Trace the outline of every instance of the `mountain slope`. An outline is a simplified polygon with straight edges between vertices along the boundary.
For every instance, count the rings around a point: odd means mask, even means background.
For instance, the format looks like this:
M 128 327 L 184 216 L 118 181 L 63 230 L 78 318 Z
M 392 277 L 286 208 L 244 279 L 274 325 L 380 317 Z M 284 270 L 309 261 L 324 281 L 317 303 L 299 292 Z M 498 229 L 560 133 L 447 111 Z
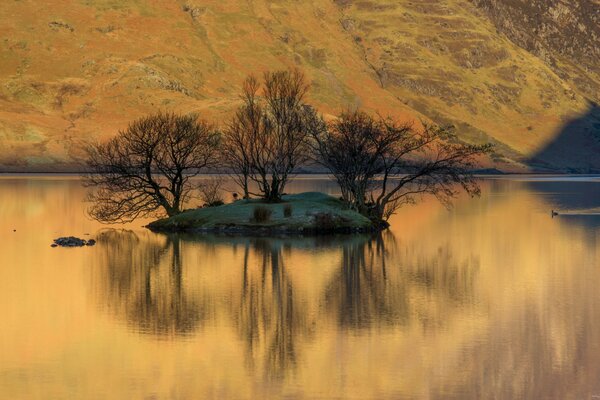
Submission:
M 497 28 L 515 43 L 539 57 L 559 76 L 579 89 L 595 102 L 600 102 L 600 33 L 600 0 L 582 0 L 576 1 L 554 0 L 474 0 L 474 3 L 486 13 Z
M 563 70 L 552 70 L 548 64 L 497 30 L 492 20 L 488 20 L 478 7 L 470 2 L 457 0 L 449 1 L 425 0 L 417 2 L 399 2 L 391 0 L 356 1 L 340 0 L 339 4 L 345 15 L 343 23 L 364 49 L 366 58 L 380 80 L 381 86 L 403 100 L 411 107 L 439 122 L 447 121 L 456 124 L 465 138 L 479 138 L 488 135 L 502 143 L 498 147 L 503 154 L 514 160 L 529 162 L 561 135 L 565 125 L 576 129 L 574 147 L 579 153 L 557 158 L 554 152 L 551 157 L 534 160 L 537 165 L 563 167 L 567 165 L 585 170 L 598 167 L 598 161 L 587 162 L 598 149 L 598 141 L 588 129 L 591 124 L 568 124 L 579 117 L 589 118 L 589 95 L 560 76 Z M 530 27 L 523 25 L 524 31 Z
M 334 114 L 343 108 L 359 106 L 403 119 L 430 119 L 439 123 L 454 123 L 465 141 L 498 143 L 494 166 L 506 170 L 527 170 L 527 164 L 550 167 L 600 168 L 600 157 L 591 157 L 599 148 L 593 125 L 568 123 L 588 114 L 593 97 L 572 69 L 557 67 L 518 41 L 513 33 L 500 30 L 497 15 L 510 15 L 510 9 L 492 9 L 489 3 L 455 0 L 299 1 L 237 0 L 128 0 L 53 0 L 52 6 L 33 0 L 19 0 L 0 4 L 0 123 L 0 167 L 4 170 L 75 169 L 86 141 L 107 139 L 136 117 L 158 109 L 201 113 L 211 120 L 220 121 L 236 106 L 240 83 L 248 73 L 296 66 L 306 72 L 313 84 L 310 99 L 324 114 Z M 577 154 L 562 158 L 561 150 L 543 153 L 561 135 L 564 127 L 577 131 Z M 588 85 L 598 84 L 597 62 L 586 66 Z

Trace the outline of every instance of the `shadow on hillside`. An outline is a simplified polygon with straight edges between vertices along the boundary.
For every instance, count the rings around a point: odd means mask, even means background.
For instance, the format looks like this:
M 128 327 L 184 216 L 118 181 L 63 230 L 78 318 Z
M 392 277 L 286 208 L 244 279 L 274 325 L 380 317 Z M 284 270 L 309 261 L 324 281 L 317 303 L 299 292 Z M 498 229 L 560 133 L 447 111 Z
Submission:
M 528 165 L 539 170 L 550 170 L 573 173 L 600 173 L 600 106 L 592 102 L 589 106 L 588 111 L 584 114 L 567 122 L 556 137 L 528 160 Z

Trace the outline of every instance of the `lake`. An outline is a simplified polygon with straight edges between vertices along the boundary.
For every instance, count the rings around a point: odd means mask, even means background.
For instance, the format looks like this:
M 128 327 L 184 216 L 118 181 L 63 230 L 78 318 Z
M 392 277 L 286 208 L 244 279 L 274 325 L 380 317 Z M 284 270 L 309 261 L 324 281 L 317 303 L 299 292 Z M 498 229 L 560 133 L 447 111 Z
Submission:
M 85 190 L 77 176 L 5 175 L 0 180 L 0 398 L 11 399 L 594 399 L 600 396 L 600 177 L 496 177 L 483 180 L 481 198 L 459 197 L 450 211 L 431 199 L 403 209 L 391 219 L 391 229 L 378 235 L 260 238 L 153 234 L 142 227 L 148 220 L 122 226 L 105 226 L 86 218 Z M 325 177 L 299 176 L 289 187 L 290 192 L 317 190 L 336 194 L 336 186 Z M 97 246 L 81 248 L 50 248 L 53 238 L 67 235 L 98 239 Z M 566 214 L 551 218 L 552 208 Z

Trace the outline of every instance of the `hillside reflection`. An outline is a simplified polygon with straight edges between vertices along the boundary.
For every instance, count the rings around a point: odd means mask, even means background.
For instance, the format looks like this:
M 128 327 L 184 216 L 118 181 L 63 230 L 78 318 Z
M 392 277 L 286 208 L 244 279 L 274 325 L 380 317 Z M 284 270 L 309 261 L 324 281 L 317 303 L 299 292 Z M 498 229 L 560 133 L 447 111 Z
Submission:
M 459 198 L 451 211 L 428 199 L 414 207 L 404 207 L 393 218 L 391 230 L 377 236 L 340 236 L 312 238 L 255 238 L 208 236 L 161 236 L 130 224 L 131 231 L 107 229 L 83 217 L 85 191 L 76 178 L 0 178 L 3 245 L 0 255 L 0 398 L 48 398 L 173 399 L 257 399 L 283 398 L 306 399 L 589 399 L 600 394 L 600 228 L 590 211 L 598 208 L 599 178 L 537 177 L 494 178 L 483 181 L 481 199 Z M 96 247 L 52 249 L 49 245 L 57 235 L 86 235 L 99 239 Z M 572 212 L 552 219 L 550 209 Z M 314 187 L 327 186 L 320 179 Z

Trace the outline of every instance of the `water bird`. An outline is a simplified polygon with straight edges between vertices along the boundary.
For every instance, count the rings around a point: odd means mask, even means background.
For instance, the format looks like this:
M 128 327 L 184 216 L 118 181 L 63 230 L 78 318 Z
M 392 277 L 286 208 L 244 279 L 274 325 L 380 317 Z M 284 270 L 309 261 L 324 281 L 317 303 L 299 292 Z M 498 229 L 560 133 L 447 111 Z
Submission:
M 557 211 L 553 210 L 551 210 L 551 215 L 553 219 L 554 217 L 559 215 L 559 213 Z

